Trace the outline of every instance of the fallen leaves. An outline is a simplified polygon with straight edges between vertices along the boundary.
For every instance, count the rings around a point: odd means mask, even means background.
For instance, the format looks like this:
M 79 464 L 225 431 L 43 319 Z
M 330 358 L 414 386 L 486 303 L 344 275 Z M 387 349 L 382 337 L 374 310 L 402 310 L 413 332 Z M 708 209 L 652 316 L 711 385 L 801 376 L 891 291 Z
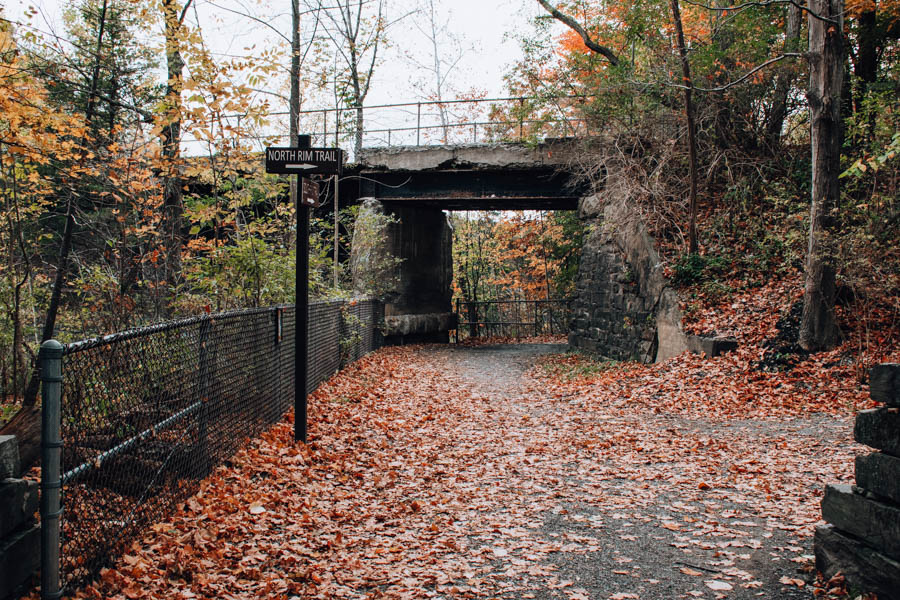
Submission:
M 717 591 L 729 591 L 733 589 L 732 585 L 726 582 L 718 580 L 708 580 L 704 582 L 707 587 L 712 590 Z
M 538 597 L 627 599 L 648 597 L 661 579 L 671 579 L 681 596 L 726 595 L 740 588 L 775 596 L 784 584 L 799 588 L 801 562 L 792 559 L 807 555 L 822 485 L 852 475 L 849 419 L 806 413 L 815 402 L 740 403 L 731 383 L 746 376 L 758 390 L 778 388 L 773 373 L 754 379 L 742 369 L 748 358 L 675 358 L 668 366 L 612 365 L 586 376 L 568 377 L 536 367 L 527 352 L 442 348 L 383 348 L 327 381 L 310 399 L 310 445 L 294 444 L 289 418 L 252 441 L 225 466 L 217 468 L 176 516 L 156 526 L 94 585 L 75 594 L 77 598 L 187 597 L 274 598 L 427 598 Z M 549 357 L 543 363 L 568 365 L 578 357 Z M 589 572 L 577 570 L 580 563 L 596 565 Z
M 804 587 L 806 584 L 806 582 L 800 579 L 784 576 L 779 579 L 780 583 L 784 585 L 790 585 L 800 587 Z

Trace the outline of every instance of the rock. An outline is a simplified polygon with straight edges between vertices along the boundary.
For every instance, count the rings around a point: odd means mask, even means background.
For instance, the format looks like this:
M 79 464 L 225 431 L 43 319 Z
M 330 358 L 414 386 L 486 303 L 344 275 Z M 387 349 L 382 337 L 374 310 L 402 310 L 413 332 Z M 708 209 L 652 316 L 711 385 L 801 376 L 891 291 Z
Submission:
M 658 347 L 655 362 L 661 362 L 678 355 L 688 349 L 687 340 L 681 325 L 682 317 L 679 307 L 677 293 L 671 289 L 665 289 L 660 296 L 656 315 L 657 337 Z
M 0 481 L 0 539 L 17 529 L 24 523 L 32 519 L 38 507 L 38 483 L 34 481 L 8 478 Z
M 896 363 L 885 363 L 871 367 L 869 375 L 870 395 L 872 399 L 878 402 L 882 402 L 892 407 L 900 407 L 900 364 Z
M 578 204 L 578 215 L 579 219 L 586 220 L 597 218 L 602 214 L 603 208 L 603 201 L 600 195 L 594 194 L 589 196 L 579 199 Z
M 394 315 L 385 317 L 385 328 L 383 332 L 384 336 L 390 336 L 433 333 L 438 332 L 445 332 L 456 328 L 458 323 L 458 315 L 454 313 L 429 313 L 427 314 L 416 314 Z
M 2 435 L 0 438 L 0 480 L 12 477 L 18 477 L 20 468 L 20 459 L 17 438 L 12 435 Z
M 816 527 L 814 542 L 814 550 L 817 568 L 827 579 L 840 572 L 845 576 L 850 588 L 856 591 L 875 593 L 880 600 L 900 600 L 900 563 L 871 548 L 857 539 L 841 532 L 830 525 Z
M 709 359 L 738 349 L 738 341 L 732 338 L 722 337 L 707 337 L 692 335 L 688 337 L 688 347 L 690 351 L 699 354 L 705 354 Z
M 883 407 L 858 412 L 854 429 L 854 439 L 860 443 L 883 451 L 894 456 L 900 456 L 900 411 L 896 408 Z
M 821 503 L 823 519 L 832 524 L 839 530 L 864 540 L 866 544 L 895 560 L 900 560 L 900 507 L 875 500 L 854 492 L 850 485 L 828 485 Z
M 856 457 L 855 472 L 857 486 L 863 489 L 900 504 L 900 459 L 880 452 L 876 452 L 866 455 L 860 455 Z
M 17 532 L 0 541 L 0 598 L 7 598 L 40 567 L 41 534 L 39 526 L 34 526 Z

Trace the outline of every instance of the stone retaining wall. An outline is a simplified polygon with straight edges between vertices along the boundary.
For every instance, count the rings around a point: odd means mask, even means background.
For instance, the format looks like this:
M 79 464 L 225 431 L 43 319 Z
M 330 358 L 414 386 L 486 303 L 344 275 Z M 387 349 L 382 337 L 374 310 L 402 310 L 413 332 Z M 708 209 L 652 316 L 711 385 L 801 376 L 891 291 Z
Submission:
M 655 359 L 657 347 L 654 299 L 642 296 L 636 275 L 626 261 L 614 235 L 608 230 L 612 224 L 601 220 L 593 224 L 583 245 L 575 296 L 572 308 L 572 328 L 568 341 L 573 347 L 616 360 L 636 360 L 650 363 Z
M 699 344 L 691 345 L 691 337 L 683 332 L 677 294 L 670 287 L 662 272 L 662 264 L 652 240 L 633 201 L 627 181 L 611 170 L 602 193 L 582 199 L 579 206 L 579 217 L 587 222 L 589 230 L 583 245 L 573 306 L 573 323 L 569 338 L 570 346 L 617 360 L 661 361 L 687 350 L 703 350 Z
M 663 274 L 663 266 L 651 237 L 635 204 L 628 182 L 611 170 L 601 193 L 582 199 L 579 204 L 579 217 L 588 223 L 588 233 L 583 244 L 573 304 L 572 325 L 569 337 L 570 346 L 616 360 L 636 360 L 647 363 L 660 362 L 686 351 L 702 354 L 712 357 L 736 349 L 737 341 L 728 338 L 695 336 L 684 333 L 678 296 Z
M 856 440 L 879 451 L 857 457 L 855 467 L 856 485 L 828 485 L 822 503 L 822 515 L 827 524 L 817 528 L 814 543 L 817 569 L 828 579 L 842 572 L 851 591 L 876 593 L 880 600 L 900 600 L 900 364 L 881 364 L 870 371 L 870 393 L 874 400 L 885 404 L 880 408 L 859 412 L 853 433 Z
M 40 565 L 40 529 L 36 522 L 36 515 L 38 508 L 38 482 L 17 478 L 20 469 L 18 445 L 15 436 L 0 436 L 0 600 L 4 600 L 17 596 L 23 583 L 35 573 Z

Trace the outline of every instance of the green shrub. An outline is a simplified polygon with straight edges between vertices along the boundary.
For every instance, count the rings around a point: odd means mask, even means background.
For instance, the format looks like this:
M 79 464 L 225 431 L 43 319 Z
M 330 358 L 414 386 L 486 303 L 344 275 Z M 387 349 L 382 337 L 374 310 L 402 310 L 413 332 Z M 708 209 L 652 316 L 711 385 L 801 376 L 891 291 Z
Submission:
M 713 255 L 687 254 L 679 257 L 673 267 L 673 282 L 677 285 L 689 285 L 713 278 L 721 274 L 728 265 L 728 261 L 719 256 Z

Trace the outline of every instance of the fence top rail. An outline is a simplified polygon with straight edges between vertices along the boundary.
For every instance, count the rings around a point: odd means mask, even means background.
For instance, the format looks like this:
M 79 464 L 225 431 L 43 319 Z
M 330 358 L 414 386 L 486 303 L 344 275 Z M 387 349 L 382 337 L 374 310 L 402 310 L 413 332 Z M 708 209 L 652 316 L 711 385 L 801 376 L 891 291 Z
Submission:
M 390 108 L 411 107 L 437 105 L 464 104 L 490 103 L 515 101 L 522 102 L 529 100 L 542 100 L 541 96 L 512 96 L 514 97 L 458 99 L 418 101 L 391 104 L 371 105 L 359 107 L 334 107 L 300 110 L 298 114 L 321 114 L 327 112 L 349 112 L 361 109 L 365 110 Z M 565 95 L 556 99 L 591 99 L 597 97 L 594 95 Z M 286 112 L 273 113 L 278 115 L 289 114 Z
M 78 341 L 64 344 L 63 356 L 70 355 L 103 346 L 111 345 L 129 340 L 186 327 L 200 323 L 228 320 L 261 314 L 271 313 L 280 309 L 293 309 L 295 304 L 283 304 L 265 307 L 244 309 L 238 309 L 172 320 Z M 359 303 L 371 301 L 371 298 L 359 298 L 355 299 L 326 299 L 309 302 L 310 307 L 354 302 Z
M 124 341 L 184 327 L 203 322 L 227 319 L 271 312 L 279 308 L 293 307 L 293 304 L 261 308 L 232 310 L 213 314 L 207 314 L 168 321 L 92 338 L 70 343 L 64 345 L 64 355 L 68 355 L 105 345 L 109 345 Z
M 561 299 L 526 300 L 525 299 L 519 300 L 497 300 L 475 301 L 467 301 L 461 300 L 459 305 L 471 305 L 494 304 L 508 303 L 531 304 L 562 303 L 572 302 L 572 298 L 563 298 Z

